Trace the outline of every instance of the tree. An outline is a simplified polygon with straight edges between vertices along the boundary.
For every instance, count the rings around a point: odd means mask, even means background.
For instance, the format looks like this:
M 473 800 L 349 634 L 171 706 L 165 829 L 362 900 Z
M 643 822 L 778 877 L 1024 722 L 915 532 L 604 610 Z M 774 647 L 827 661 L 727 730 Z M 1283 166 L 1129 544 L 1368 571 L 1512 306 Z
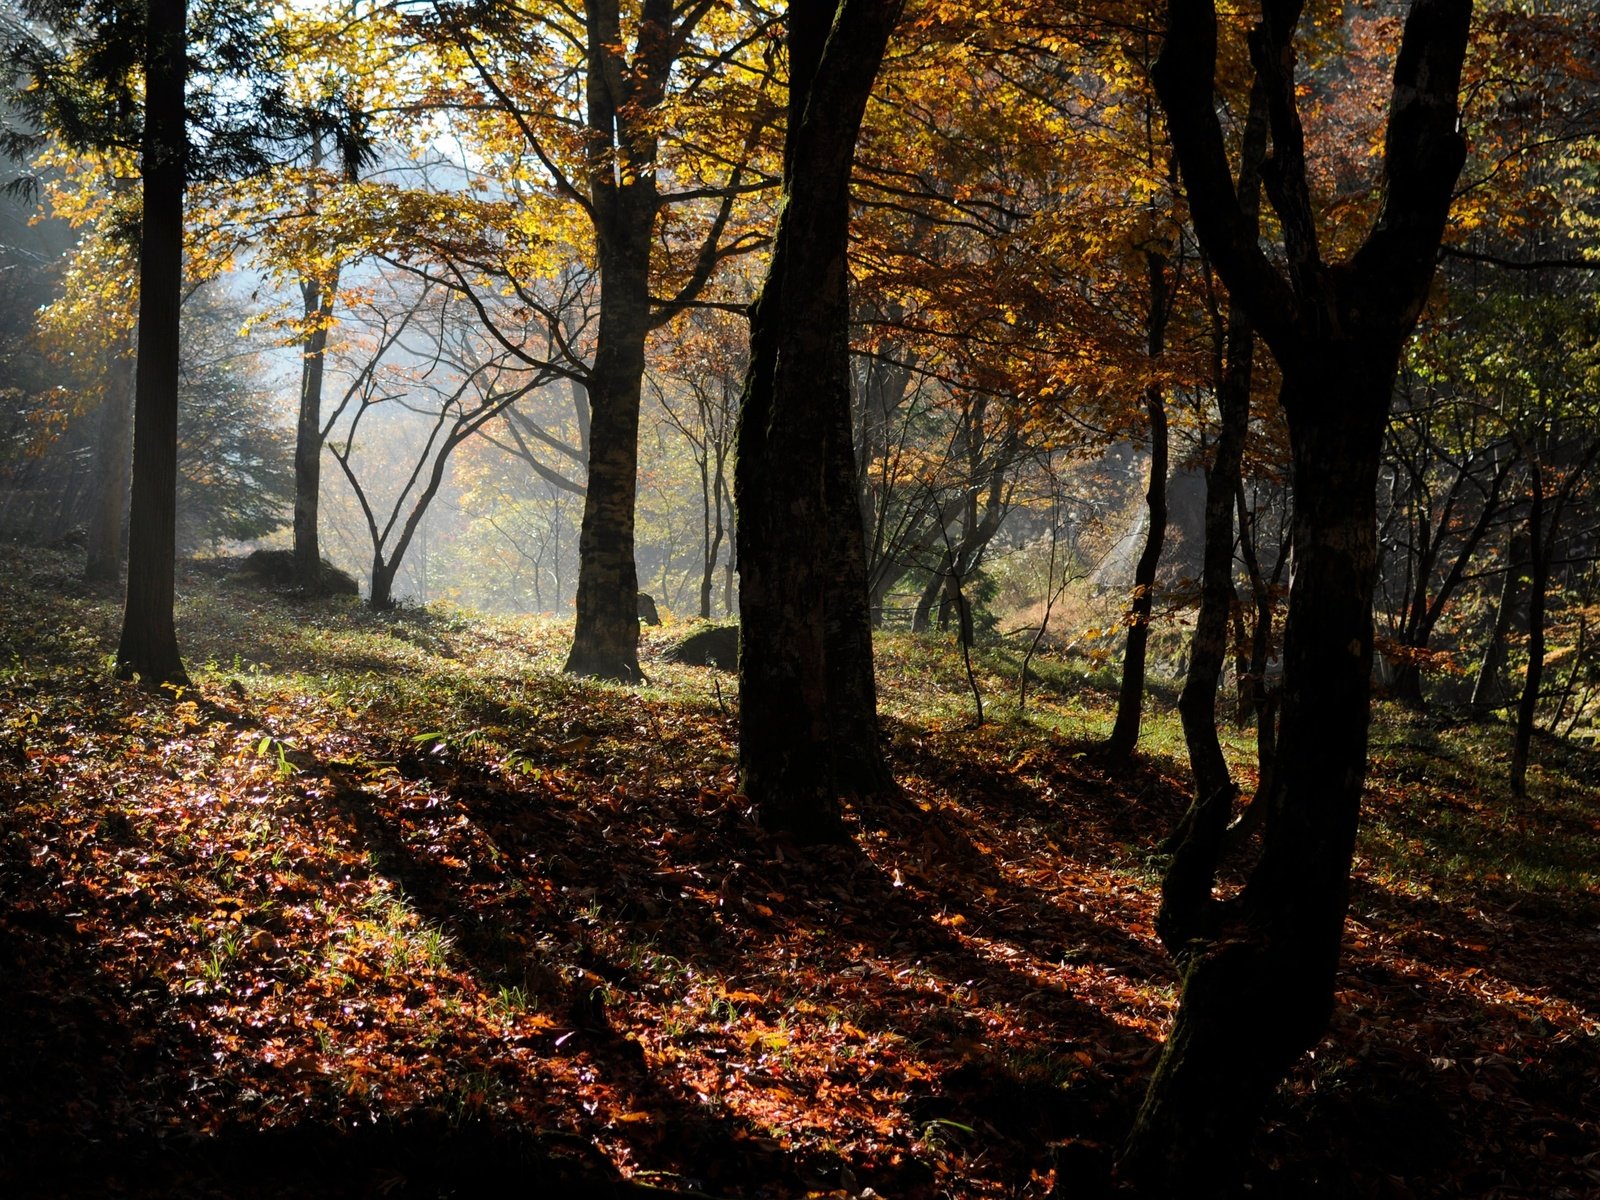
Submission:
M 139 344 L 135 372 L 134 435 L 127 596 L 115 672 L 152 688 L 187 683 L 173 621 L 180 318 L 184 271 L 184 201 L 188 182 L 247 175 L 264 167 L 271 149 L 293 140 L 322 118 L 289 104 L 273 71 L 273 45 L 262 13 L 207 1 L 196 4 L 192 28 L 187 0 L 97 0 L 89 5 L 33 0 L 27 10 L 64 36 L 65 49 L 27 35 L 13 49 L 32 85 L 20 94 L 27 111 L 50 136 L 77 151 L 138 151 L 142 192 L 139 224 Z M 204 86 L 189 89 L 191 74 L 201 76 Z M 29 140 L 7 137 L 12 149 Z
M 1262 853 L 1237 903 L 1224 905 L 1212 896 L 1213 867 L 1166 878 L 1167 944 L 1182 966 L 1180 1008 L 1124 1151 L 1124 1169 L 1176 1195 L 1223 1191 L 1264 1104 L 1291 1064 L 1320 1037 L 1331 1013 L 1366 756 L 1373 640 L 1371 610 L 1376 567 L 1376 479 L 1398 359 L 1426 298 L 1465 144 L 1458 130 L 1457 98 L 1470 21 L 1471 0 L 1413 0 L 1393 63 L 1380 209 L 1360 246 L 1343 261 L 1329 262 L 1310 185 L 1294 65 L 1300 0 L 1267 0 L 1250 40 L 1251 61 L 1265 90 L 1272 150 L 1263 178 L 1283 235 L 1284 269 L 1267 258 L 1239 201 L 1215 104 L 1219 25 L 1214 3 L 1169 0 L 1165 44 L 1153 73 L 1200 241 L 1226 284 L 1278 361 L 1292 451 L 1294 571 L 1285 633 L 1283 702 L 1277 762 L 1269 795 Z
M 328 446 L 361 508 L 371 552 L 368 605 L 382 611 L 394 606 L 393 588 L 398 571 L 446 477 L 453 453 L 466 441 L 527 394 L 550 380 L 548 375 L 523 369 L 523 364 L 487 338 L 463 299 L 451 291 L 422 284 L 407 289 L 409 294 L 376 295 L 347 319 L 370 326 L 371 340 L 363 355 L 349 355 L 349 385 L 318 435 Z M 404 415 L 421 415 L 425 432 L 419 437 L 403 438 L 393 420 L 382 425 L 377 441 L 392 454 L 398 447 L 403 478 L 386 507 L 356 464 L 357 437 L 376 423 Z
M 790 79 L 783 173 L 783 202 L 769 270 L 751 314 L 750 362 L 741 399 L 735 477 L 741 620 L 741 787 L 757 805 L 764 824 L 811 840 L 841 836 L 839 797 L 893 786 L 879 746 L 868 599 L 851 434 L 848 337 L 849 306 L 847 265 L 851 169 L 861 120 L 900 5 L 899 0 L 794 0 L 789 9 L 788 39 Z
M 1106 752 L 1112 760 L 1129 760 L 1137 744 L 1142 717 L 1148 644 L 1158 569 L 1168 522 L 1167 483 L 1170 442 L 1165 390 L 1159 381 L 1152 380 L 1144 389 L 1143 397 L 1149 435 L 1150 461 L 1146 500 L 1147 525 L 1143 547 L 1136 564 L 1131 601 L 1124 617 L 1127 633 L 1115 723 L 1106 743 Z M 1147 350 L 1152 360 L 1160 358 L 1164 350 L 1171 303 L 1168 255 L 1162 250 L 1152 248 L 1145 251 L 1148 285 Z
M 743 226 L 743 198 L 770 189 L 774 181 L 752 163 L 772 120 L 773 55 L 762 53 L 773 18 L 757 6 L 654 0 L 630 7 L 613 0 L 589 0 L 580 7 L 488 5 L 434 13 L 419 24 L 441 61 L 446 106 L 469 116 L 479 156 L 470 169 L 510 195 L 526 252 L 518 256 L 474 253 L 428 268 L 434 276 L 482 299 L 482 315 L 493 325 L 505 295 L 544 321 L 548 338 L 516 346 L 528 362 L 557 369 L 586 390 L 589 441 L 574 636 L 566 667 L 570 673 L 623 680 L 638 680 L 635 535 L 641 393 L 649 334 L 672 318 L 706 301 L 700 296 L 726 260 L 765 244 L 765 236 Z M 574 338 L 563 320 L 567 306 L 584 306 L 597 287 L 595 320 Z M 574 257 L 588 269 L 582 276 L 569 270 Z M 553 276 L 562 276 L 560 287 L 539 290 Z
M 708 314 L 706 319 L 680 322 L 669 362 L 670 375 L 656 382 L 657 401 L 668 423 L 689 446 L 700 488 L 702 565 L 698 591 L 698 615 L 703 619 L 711 619 L 715 574 L 726 535 L 725 513 L 731 503 L 729 470 L 737 412 L 737 392 L 744 373 L 746 344 L 736 346 L 730 318 L 722 314 Z
M 1185 818 L 1184 829 L 1200 819 L 1208 830 L 1220 830 L 1221 821 L 1199 817 L 1203 807 L 1229 808 L 1236 793 L 1218 737 L 1216 723 L 1217 692 L 1227 651 L 1229 612 L 1234 600 L 1234 507 L 1241 488 L 1243 459 L 1248 434 L 1254 373 L 1255 336 L 1247 317 L 1238 303 L 1228 303 L 1225 318 L 1214 308 L 1213 331 L 1218 425 L 1213 455 L 1207 469 L 1200 600 L 1190 647 L 1189 662 L 1178 704 L 1195 789 L 1191 811 Z M 1259 87 L 1253 88 L 1241 144 L 1237 191 L 1241 211 L 1247 224 L 1259 228 L 1260 169 L 1267 147 L 1265 96 Z M 1203 862 L 1214 850 L 1198 856 Z M 1181 830 L 1175 844 L 1184 842 Z
M 177 405 L 183 265 L 184 192 L 189 158 L 184 97 L 188 72 L 186 0 L 149 0 L 145 33 L 145 92 L 140 171 L 143 186 L 139 257 L 139 344 L 135 381 L 134 434 L 127 596 L 116 661 L 118 678 L 139 679 L 147 687 L 188 684 L 176 639 L 173 614 L 176 505 Z

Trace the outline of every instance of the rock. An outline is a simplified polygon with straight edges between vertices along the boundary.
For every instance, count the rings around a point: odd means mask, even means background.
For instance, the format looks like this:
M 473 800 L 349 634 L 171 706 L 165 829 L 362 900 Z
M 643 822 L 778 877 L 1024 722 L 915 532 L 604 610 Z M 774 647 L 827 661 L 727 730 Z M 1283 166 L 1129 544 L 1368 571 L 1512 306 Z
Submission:
M 299 586 L 292 550 L 257 550 L 245 557 L 239 573 L 274 587 L 289 588 Z M 352 576 L 323 559 L 321 563 L 320 588 L 325 594 L 359 596 L 361 587 Z
M 715 667 L 731 671 L 737 669 L 738 659 L 739 634 L 738 625 L 703 625 L 667 649 L 662 656 L 666 661 L 690 665 Z
M 647 593 L 639 592 L 637 596 L 637 614 L 640 621 L 645 625 L 658 626 L 662 623 L 655 603 L 652 597 Z

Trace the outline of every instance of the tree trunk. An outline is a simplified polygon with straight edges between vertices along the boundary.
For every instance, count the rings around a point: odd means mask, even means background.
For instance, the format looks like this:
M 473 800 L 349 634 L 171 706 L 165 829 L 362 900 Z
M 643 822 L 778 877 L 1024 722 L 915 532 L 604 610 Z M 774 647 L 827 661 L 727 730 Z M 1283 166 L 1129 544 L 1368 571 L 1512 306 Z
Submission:
M 713 490 L 708 460 L 710 449 L 709 445 L 699 453 L 697 464 L 700 480 L 702 507 L 702 567 L 698 598 L 698 615 L 703 621 L 711 617 L 711 589 L 715 566 L 716 547 L 720 545 L 721 536 L 720 507 L 716 513 L 716 529 L 713 535 Z
M 1544 668 L 1546 594 L 1554 545 L 1553 530 L 1547 534 L 1543 475 L 1536 457 L 1532 464 L 1527 536 L 1530 548 L 1527 626 L 1528 640 L 1524 684 L 1517 704 L 1509 778 L 1512 795 L 1519 798 L 1526 797 L 1526 779 Z
M 784 164 L 784 200 L 769 271 L 751 315 L 751 355 L 740 411 L 735 479 L 741 622 L 741 788 L 757 805 L 763 824 L 812 841 L 842 837 L 840 796 L 883 785 L 889 778 L 878 741 L 864 554 L 850 433 L 847 268 L 850 170 L 860 121 L 899 6 L 897 0 L 796 1 L 789 10 L 790 90 Z
M 294 457 L 295 478 L 293 559 L 296 578 L 301 588 L 318 594 L 325 590 L 318 531 L 320 492 L 320 469 L 322 448 L 321 407 L 326 353 L 335 287 L 308 280 L 301 284 L 306 319 L 314 323 L 303 344 L 301 388 Z
M 1365 762 L 1372 649 L 1371 603 L 1377 560 L 1375 489 L 1387 395 L 1399 354 L 1365 353 L 1341 345 L 1314 357 L 1315 366 L 1285 377 L 1283 402 L 1292 416 L 1295 564 L 1285 636 L 1285 680 L 1277 766 L 1268 800 L 1265 850 L 1234 913 L 1211 901 L 1209 875 L 1188 908 L 1167 913 L 1183 972 L 1183 1001 L 1130 1140 L 1128 1162 L 1179 1194 L 1223 1193 L 1230 1187 L 1261 1109 L 1288 1068 L 1321 1037 L 1331 1010 Z
M 1185 682 L 1177 703 L 1193 777 L 1194 794 L 1190 809 L 1169 842 L 1174 854 L 1163 879 L 1163 905 L 1156 926 L 1169 950 L 1175 952 L 1186 936 L 1177 914 L 1198 910 L 1212 886 L 1236 792 L 1218 737 L 1216 718 L 1217 691 L 1228 649 L 1229 614 L 1236 597 L 1234 586 L 1234 506 L 1242 487 L 1243 452 L 1248 437 L 1255 337 L 1248 317 L 1239 304 L 1230 300 L 1217 354 L 1219 429 L 1213 461 L 1207 471 L 1201 592 Z M 1254 86 L 1244 134 L 1239 180 L 1240 204 L 1248 219 L 1259 229 L 1259 173 L 1266 153 L 1267 117 L 1264 90 Z
M 381 554 L 375 554 L 370 569 L 368 607 L 375 611 L 387 611 L 395 607 L 393 588 L 400 564 L 400 556 L 394 556 L 386 560 Z
M 641 387 L 651 315 L 649 293 L 651 243 L 660 202 L 656 176 L 656 116 L 679 45 L 672 31 L 673 7 L 667 0 L 644 0 L 638 13 L 639 31 L 635 62 L 625 58 L 619 0 L 587 0 L 584 6 L 587 29 L 585 76 L 586 162 L 600 279 L 600 307 L 594 363 L 586 381 L 590 407 L 588 476 L 580 538 L 574 640 L 564 669 L 572 674 L 625 681 L 639 680 L 635 511 Z
M 1150 477 L 1146 495 L 1148 518 L 1145 543 L 1136 565 L 1132 598 L 1124 619 L 1128 629 L 1123 662 L 1116 719 L 1105 748 L 1111 759 L 1130 759 L 1137 744 L 1142 717 L 1148 642 L 1157 573 L 1167 525 L 1168 426 L 1163 389 L 1153 382 L 1145 390 L 1144 400 L 1150 431 Z M 1146 254 L 1150 299 L 1146 348 L 1152 361 L 1159 358 L 1163 350 L 1165 329 L 1169 308 L 1165 257 L 1153 251 Z
M 1190 809 L 1171 841 L 1174 852 L 1163 883 L 1163 907 L 1156 924 L 1169 950 L 1175 952 L 1185 938 L 1181 929 L 1172 928 L 1172 912 L 1192 910 L 1200 901 L 1189 889 L 1203 889 L 1202 897 L 1209 894 L 1236 792 L 1218 736 L 1216 718 L 1217 692 L 1228 648 L 1229 616 L 1234 599 L 1234 503 L 1240 488 L 1243 449 L 1248 433 L 1254 337 L 1246 316 L 1230 305 L 1224 373 L 1219 390 L 1220 428 L 1214 459 L 1206 475 L 1205 537 L 1200 600 L 1184 686 L 1178 699 L 1178 708 L 1193 776 L 1194 794 Z
M 118 679 L 136 678 L 147 688 L 188 684 L 174 629 L 176 466 L 184 194 L 187 147 L 185 123 L 186 44 L 186 0 L 148 0 L 145 119 L 142 152 L 143 211 L 140 248 L 140 295 L 127 594 L 116 665 Z
M 950 548 L 946 548 L 941 554 L 939 561 L 920 595 L 913 613 L 911 628 L 913 633 L 925 633 L 931 628 L 933 607 L 944 587 L 945 581 L 955 570 L 954 555 Z
M 1185 934 L 1177 954 L 1183 977 L 1179 1010 L 1124 1151 L 1122 1170 L 1162 1196 L 1237 1195 L 1239 1166 L 1267 1099 L 1296 1059 L 1318 1041 L 1331 1014 L 1366 757 L 1373 645 L 1371 604 L 1377 565 L 1376 484 L 1390 399 L 1401 351 L 1427 296 L 1450 199 L 1465 156 L 1457 99 L 1470 22 L 1471 0 L 1412 0 L 1396 57 L 1385 148 L 1382 209 L 1359 249 L 1346 261 L 1331 265 L 1322 258 L 1298 108 L 1294 42 L 1301 0 L 1265 0 L 1250 42 L 1251 59 L 1267 99 L 1273 151 L 1265 181 L 1282 232 L 1282 265 L 1269 258 L 1239 201 L 1216 108 L 1217 20 L 1215 3 L 1168 0 L 1166 40 L 1152 76 L 1168 120 L 1198 237 L 1225 282 L 1279 362 L 1292 455 L 1294 565 L 1285 634 L 1282 712 L 1261 854 L 1238 901 L 1224 905 L 1200 886 L 1192 909 L 1175 913 Z
M 591 410 L 589 467 L 579 545 L 579 568 L 574 639 L 564 670 L 577 675 L 628 681 L 641 679 L 638 657 L 637 572 L 635 560 L 635 505 L 641 393 L 649 319 L 648 272 L 650 235 L 654 218 L 654 197 L 648 199 L 648 214 L 627 218 L 633 207 L 618 197 L 619 216 L 601 240 L 601 302 L 595 359 L 588 386 Z
M 121 577 L 129 502 L 133 425 L 133 389 L 134 361 L 130 354 L 116 353 L 107 365 L 105 397 L 101 407 L 94 456 L 94 484 L 96 491 L 88 529 L 85 580 L 98 583 L 110 583 Z
M 699 593 L 700 617 L 709 620 L 712 615 L 712 600 L 717 564 L 726 535 L 724 519 L 724 499 L 727 492 L 725 443 L 719 438 L 713 444 L 709 436 L 706 454 L 711 463 L 703 461 L 701 466 L 703 498 L 705 503 L 705 520 L 708 528 Z M 709 468 L 710 486 L 706 487 L 706 476 Z
M 1531 551 L 1523 532 L 1512 533 L 1507 549 L 1505 573 L 1497 605 L 1495 620 L 1485 647 L 1470 702 L 1471 715 L 1480 720 L 1506 700 L 1501 676 L 1506 658 L 1506 638 L 1515 617 L 1517 593 L 1522 580 L 1524 566 L 1530 561 Z

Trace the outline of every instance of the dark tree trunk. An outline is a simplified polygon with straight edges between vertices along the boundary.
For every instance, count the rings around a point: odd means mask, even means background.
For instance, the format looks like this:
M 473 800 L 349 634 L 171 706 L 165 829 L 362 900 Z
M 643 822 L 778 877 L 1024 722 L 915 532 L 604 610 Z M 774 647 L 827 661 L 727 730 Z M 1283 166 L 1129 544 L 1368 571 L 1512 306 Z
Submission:
M 1318 1040 L 1330 1014 L 1365 760 L 1372 645 L 1371 601 L 1376 569 L 1375 487 L 1387 389 L 1399 356 L 1367 353 L 1359 364 L 1346 346 L 1318 357 L 1323 367 L 1285 380 L 1283 402 L 1305 414 L 1291 425 L 1294 467 L 1296 564 L 1285 633 L 1285 691 L 1264 852 L 1236 912 L 1226 913 L 1211 901 L 1210 872 L 1183 896 L 1167 880 L 1164 933 L 1183 966 L 1183 1002 L 1136 1126 L 1128 1157 L 1175 1185 L 1205 1180 L 1226 1189 L 1265 1101 L 1293 1062 Z M 1358 404 L 1363 420 L 1349 419 Z
M 954 551 L 948 548 L 942 552 L 934 571 L 920 594 L 913 613 L 911 628 L 913 633 L 922 633 L 931 629 L 933 608 L 945 586 L 945 581 L 955 572 Z
M 1526 796 L 1526 778 L 1544 669 L 1546 596 L 1554 538 L 1547 536 L 1544 528 L 1546 519 L 1543 477 L 1536 459 L 1532 466 L 1527 535 L 1532 551 L 1530 558 L 1527 622 L 1527 661 L 1522 689 L 1516 709 L 1509 781 L 1512 795 L 1520 798 Z
M 101 407 L 94 456 L 94 498 L 88 529 L 85 577 L 89 582 L 110 583 L 120 578 L 123 564 L 124 540 L 130 497 L 130 477 L 133 430 L 133 390 L 134 362 L 130 355 L 117 353 L 107 365 L 105 397 Z
M 1217 732 L 1217 694 L 1228 647 L 1229 617 L 1234 600 L 1234 507 L 1241 483 L 1242 457 L 1248 430 L 1254 337 L 1247 320 L 1234 306 L 1229 313 L 1225 369 L 1219 390 L 1220 428 L 1213 462 L 1208 470 L 1200 605 L 1191 641 L 1188 671 L 1177 703 L 1193 777 L 1194 796 L 1189 810 L 1170 842 L 1174 851 L 1163 886 L 1163 908 L 1156 925 L 1170 951 L 1181 945 L 1182 933 L 1169 928 L 1173 910 L 1188 911 L 1209 894 L 1236 793 Z M 1269 764 L 1262 760 L 1263 777 Z
M 702 619 L 711 619 L 716 569 L 726 535 L 724 519 L 724 502 L 727 495 L 726 459 L 727 453 L 726 442 L 719 436 L 713 437 L 710 432 L 709 409 L 702 404 L 702 414 L 707 432 L 706 444 L 699 464 L 703 499 L 703 567 L 699 591 L 699 614 Z
M 722 534 L 720 516 L 720 508 L 716 513 L 716 527 L 713 535 L 713 489 L 706 452 L 700 456 L 698 463 L 702 496 L 702 568 L 700 585 L 698 591 L 699 616 L 703 621 L 711 617 L 711 591 L 714 574 L 716 549 L 720 544 Z
M 840 798 L 890 784 L 879 744 L 864 552 L 850 432 L 847 269 L 850 171 L 859 124 L 900 3 L 895 0 L 809 0 L 790 4 L 788 31 L 791 75 L 783 202 L 770 270 L 751 314 L 751 359 L 741 403 L 735 478 L 741 622 L 741 781 L 766 825 L 812 841 L 842 837 Z
M 1515 616 L 1517 595 L 1531 552 L 1524 533 L 1514 532 L 1510 538 L 1507 550 L 1505 571 L 1494 620 L 1479 668 L 1470 702 L 1471 713 L 1480 720 L 1505 701 L 1505 690 L 1501 676 L 1505 666 L 1507 637 Z
M 1160 385 L 1152 382 L 1145 390 L 1144 401 L 1150 432 L 1150 476 L 1146 497 L 1148 519 L 1145 543 L 1135 568 L 1132 598 L 1124 618 L 1127 630 L 1116 719 L 1105 748 L 1111 759 L 1130 759 L 1137 744 L 1142 718 L 1148 644 L 1157 573 L 1167 526 L 1168 427 L 1164 393 Z M 1152 360 L 1158 359 L 1163 351 L 1169 305 L 1165 258 L 1155 251 L 1146 254 L 1150 304 L 1147 334 L 1147 352 Z
M 1185 682 L 1177 702 L 1194 780 L 1194 807 L 1184 823 L 1186 831 L 1204 816 L 1208 831 L 1219 837 L 1229 815 L 1234 789 L 1215 726 L 1217 694 L 1228 647 L 1228 620 L 1234 600 L 1234 505 L 1242 484 L 1243 451 L 1248 437 L 1255 337 L 1247 315 L 1239 305 L 1230 301 L 1217 355 L 1219 427 L 1213 460 L 1207 471 L 1201 592 Z M 1266 153 L 1267 121 L 1264 91 L 1254 87 L 1243 139 L 1238 191 L 1241 208 L 1249 221 L 1258 225 L 1260 168 Z
M 375 554 L 370 571 L 368 606 L 375 611 L 387 611 L 395 607 L 393 588 L 401 561 L 398 555 L 386 558 L 380 554 Z
M 573 674 L 627 681 L 642 678 L 638 662 L 637 571 L 635 560 L 635 506 L 637 483 L 637 442 L 646 338 L 659 317 L 652 313 L 649 289 L 652 240 L 662 199 L 657 180 L 659 114 L 674 67 L 709 5 L 675 6 L 671 0 L 643 0 L 638 9 L 638 36 L 631 61 L 624 51 L 619 0 L 586 0 L 585 129 L 589 210 L 596 236 L 601 298 L 594 363 L 586 378 L 590 407 L 588 478 L 580 539 L 574 641 L 564 669 Z M 674 300 L 688 302 L 703 287 L 717 261 L 716 246 L 731 200 L 724 199 L 723 218 L 714 222 L 696 269 Z
M 579 568 L 574 639 L 564 670 L 574 674 L 626 681 L 641 679 L 638 657 L 637 574 L 635 559 L 635 504 L 641 387 L 649 322 L 648 270 L 650 233 L 653 227 L 655 200 L 652 193 L 614 196 L 617 218 L 601 236 L 601 303 L 595 360 L 588 384 L 591 415 L 587 485 L 579 545 Z
M 118 679 L 138 678 L 145 687 L 188 684 L 178 647 L 174 624 L 176 465 L 184 194 L 187 148 L 185 123 L 186 9 L 184 0 L 148 0 L 145 117 L 141 164 L 143 203 L 140 250 L 140 294 L 127 595 L 116 664 Z
M 1261 854 L 1237 903 L 1222 905 L 1205 885 L 1190 889 L 1194 900 L 1167 913 L 1183 981 L 1179 1010 L 1124 1152 L 1122 1170 L 1163 1196 L 1236 1195 L 1238 1168 L 1266 1101 L 1295 1060 L 1319 1039 L 1331 1014 L 1366 757 L 1372 657 L 1371 603 L 1377 563 L 1376 483 L 1390 398 L 1401 351 L 1426 297 L 1450 199 L 1466 150 L 1457 128 L 1457 95 L 1470 18 L 1470 0 L 1413 0 L 1397 56 L 1384 163 L 1385 199 L 1373 229 L 1350 261 L 1330 267 L 1321 257 L 1297 107 L 1293 44 L 1300 0 L 1266 0 L 1250 49 L 1268 106 L 1274 153 L 1265 181 L 1283 233 L 1287 275 L 1265 254 L 1236 194 L 1214 101 L 1217 27 L 1214 4 L 1169 0 L 1167 38 L 1154 73 L 1201 243 L 1281 365 L 1293 464 L 1295 562 L 1285 636 L 1282 714 Z
M 301 388 L 294 458 L 295 477 L 293 558 L 296 578 L 303 589 L 320 593 L 325 589 L 319 539 L 320 472 L 322 448 L 321 407 L 326 353 L 335 287 L 308 280 L 301 284 L 305 318 L 313 325 L 303 344 Z

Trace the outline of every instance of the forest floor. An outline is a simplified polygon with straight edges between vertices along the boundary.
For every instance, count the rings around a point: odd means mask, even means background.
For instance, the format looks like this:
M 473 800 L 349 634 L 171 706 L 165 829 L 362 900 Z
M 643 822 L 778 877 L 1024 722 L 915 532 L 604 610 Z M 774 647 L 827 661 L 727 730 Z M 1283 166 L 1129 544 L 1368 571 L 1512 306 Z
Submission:
M 853 807 L 850 846 L 808 850 L 759 831 L 734 783 L 736 685 L 731 675 L 659 661 L 671 629 L 646 635 L 646 687 L 605 686 L 560 675 L 566 626 L 423 609 L 386 614 L 250 589 L 217 564 L 180 568 L 179 634 L 196 686 L 165 699 L 110 680 L 118 600 L 83 588 L 72 556 L 0 547 L 0 1195 L 240 1197 L 485 1195 L 516 1170 L 532 1196 L 644 1194 L 644 1185 L 732 1197 L 1044 1197 L 1102 1169 L 1135 1109 L 1175 1000 L 1175 974 L 1152 931 L 1163 837 L 1185 804 L 1180 738 L 1158 687 L 1139 765 L 1112 772 L 1093 748 L 1111 719 L 1108 694 L 1081 666 L 1046 658 L 1024 716 L 1015 712 L 1016 653 L 988 650 L 976 666 L 991 718 L 978 729 L 958 656 L 939 639 L 880 638 L 882 704 L 900 796 Z M 1600 1185 L 1600 757 L 1546 741 L 1528 802 L 1505 794 L 1506 731 L 1379 709 L 1337 1012 L 1327 1037 L 1280 1092 L 1255 1147 L 1249 1195 L 1295 1197 L 1594 1197 Z M 1246 787 L 1248 737 L 1229 733 Z

